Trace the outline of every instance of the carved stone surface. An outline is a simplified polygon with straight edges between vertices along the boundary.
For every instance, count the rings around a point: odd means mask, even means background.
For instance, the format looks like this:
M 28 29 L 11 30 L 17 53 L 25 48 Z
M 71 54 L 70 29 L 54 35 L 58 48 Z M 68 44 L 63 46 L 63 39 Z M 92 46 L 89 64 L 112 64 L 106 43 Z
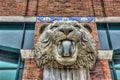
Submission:
M 86 70 L 84 69 L 54 69 L 44 68 L 43 73 L 43 80 L 88 80 L 85 78 L 87 78 L 86 74 Z
M 91 31 L 91 27 L 90 29 L 89 25 L 83 24 L 78 24 L 77 22 L 69 21 L 59 21 L 49 24 L 45 24 L 41 26 L 40 33 L 41 35 L 38 42 L 36 47 L 35 48 L 32 53 L 34 54 L 35 58 L 36 61 L 39 67 L 59 68 L 87 68 L 91 69 L 94 65 L 95 61 L 96 61 L 97 51 L 95 47 L 95 43 L 90 33 Z
M 113 50 L 98 50 L 98 58 L 101 59 L 105 59 L 112 60 L 113 54 Z

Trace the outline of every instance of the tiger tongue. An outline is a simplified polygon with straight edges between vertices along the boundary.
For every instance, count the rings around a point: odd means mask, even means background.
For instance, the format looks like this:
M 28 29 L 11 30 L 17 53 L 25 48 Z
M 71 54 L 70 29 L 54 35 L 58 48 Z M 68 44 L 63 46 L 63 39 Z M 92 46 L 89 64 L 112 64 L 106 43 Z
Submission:
M 72 42 L 73 41 L 65 40 L 61 42 L 58 46 L 58 51 L 59 55 L 61 55 L 63 57 L 70 57 L 74 52 L 74 46 Z

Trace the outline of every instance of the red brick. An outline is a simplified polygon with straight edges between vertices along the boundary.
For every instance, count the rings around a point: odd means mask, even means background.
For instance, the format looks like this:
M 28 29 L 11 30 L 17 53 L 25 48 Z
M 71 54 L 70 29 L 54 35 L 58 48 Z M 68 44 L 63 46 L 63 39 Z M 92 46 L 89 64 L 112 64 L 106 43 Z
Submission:
M 22 80 L 41 80 L 42 78 L 42 69 L 36 66 L 36 63 L 34 59 L 25 59 L 24 67 L 23 76 Z
M 101 0 L 69 0 L 66 2 L 62 2 L 62 0 L 40 0 L 42 1 L 36 0 L 28 0 L 29 1 L 29 2 L 27 2 L 27 0 L 10 0 L 9 1 L 5 0 L 0 0 L 0 16 L 120 16 L 120 8 L 119 10 L 120 5 L 120 1 L 118 0 L 103 0 L 104 1 L 104 6 L 101 1 L 103 1 Z M 28 5 L 27 7 L 27 3 L 29 4 Z M 37 2 L 38 1 L 40 2 Z

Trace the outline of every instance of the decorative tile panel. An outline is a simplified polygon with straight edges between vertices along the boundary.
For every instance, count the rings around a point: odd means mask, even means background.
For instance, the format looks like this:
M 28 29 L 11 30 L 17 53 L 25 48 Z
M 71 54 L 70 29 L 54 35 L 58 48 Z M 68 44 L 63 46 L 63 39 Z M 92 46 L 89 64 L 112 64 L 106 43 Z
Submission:
M 37 17 L 37 21 L 38 20 L 42 22 L 53 22 L 57 20 L 58 21 L 77 21 L 81 23 L 83 22 L 88 23 L 92 21 L 93 19 L 94 21 L 94 17 Z

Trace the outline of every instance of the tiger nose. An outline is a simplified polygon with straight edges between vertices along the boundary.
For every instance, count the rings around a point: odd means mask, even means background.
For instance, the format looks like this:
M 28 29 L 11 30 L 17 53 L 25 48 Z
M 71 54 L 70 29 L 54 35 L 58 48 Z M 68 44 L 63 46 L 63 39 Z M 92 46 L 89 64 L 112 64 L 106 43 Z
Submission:
M 73 29 L 69 28 L 67 29 L 63 28 L 59 30 L 64 33 L 66 35 L 67 35 L 73 31 Z

